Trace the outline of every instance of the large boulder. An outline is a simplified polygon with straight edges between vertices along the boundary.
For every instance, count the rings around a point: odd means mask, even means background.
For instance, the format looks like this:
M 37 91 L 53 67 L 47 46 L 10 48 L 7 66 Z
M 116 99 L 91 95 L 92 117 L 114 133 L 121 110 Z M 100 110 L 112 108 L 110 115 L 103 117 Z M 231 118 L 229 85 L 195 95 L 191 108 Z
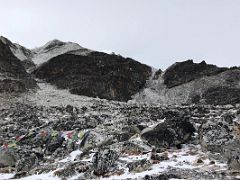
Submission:
M 93 162 L 94 174 L 99 175 L 103 175 L 108 172 L 114 167 L 115 163 L 119 156 L 117 152 L 113 150 L 109 149 L 104 149 L 100 150 L 96 153 L 94 155 L 92 160 Z
M 144 87 L 146 81 L 149 77 L 151 73 L 151 68 L 148 66 L 140 63 L 129 58 L 125 58 L 112 54 L 110 55 L 105 53 L 97 52 L 92 52 L 86 56 L 75 54 L 69 53 L 58 56 L 52 59 L 38 67 L 34 72 L 37 78 L 43 79 L 52 84 L 57 86 L 58 88 L 69 89 L 71 93 L 75 94 L 102 98 L 110 100 L 126 101 L 130 99 L 134 94 Z
M 20 60 L 15 57 L 8 46 L 0 39 L 0 92 L 23 92 L 29 89 L 34 88 L 36 87 L 36 83 L 26 71 Z
M 0 150 L 0 168 L 7 167 L 14 167 L 16 162 L 16 158 L 14 154 L 11 152 L 10 151 Z
M 200 143 L 203 149 L 209 150 L 210 151 L 214 153 L 221 153 L 221 154 L 228 162 L 230 170 L 231 169 L 236 170 L 240 170 L 240 141 L 239 137 L 240 127 L 240 116 L 235 114 L 227 113 L 228 114 L 223 114 L 220 119 L 216 119 L 214 118 L 209 120 L 200 127 L 199 133 Z
M 143 130 L 141 134 L 141 138 L 147 141 L 147 143 L 153 146 L 161 148 L 162 147 L 166 147 L 179 146 L 184 143 L 187 143 L 191 138 L 195 130 L 193 126 L 190 122 L 188 118 L 184 117 L 175 117 L 175 118 L 167 120 L 164 122 L 159 124 L 152 128 L 148 128 Z
M 218 68 L 218 67 L 214 65 L 210 65 L 203 61 L 200 63 L 194 63 L 193 60 L 189 60 L 182 62 L 178 62 L 171 66 L 165 71 L 163 76 L 164 80 L 164 82 L 168 88 L 173 88 L 171 87 L 177 86 L 202 77 L 205 76 L 215 75 L 228 69 L 226 68 Z

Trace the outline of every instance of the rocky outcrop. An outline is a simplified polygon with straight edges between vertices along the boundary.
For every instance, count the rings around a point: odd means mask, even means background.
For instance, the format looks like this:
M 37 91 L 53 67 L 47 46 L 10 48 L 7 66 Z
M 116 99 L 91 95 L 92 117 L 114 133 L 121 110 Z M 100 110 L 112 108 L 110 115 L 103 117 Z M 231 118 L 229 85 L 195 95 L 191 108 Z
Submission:
M 11 51 L 14 55 L 15 56 L 20 60 L 22 64 L 25 68 L 28 71 L 32 71 L 35 67 L 35 65 L 32 60 L 33 56 L 33 52 L 30 50 L 16 43 L 13 43 L 8 39 L 2 36 L 1 35 L 0 39 Z
M 111 167 L 112 169 L 114 165 L 116 160 L 118 159 L 119 155 L 114 150 L 106 149 L 102 149 L 104 150 L 99 150 L 93 157 L 93 162 L 94 174 L 99 175 L 103 175 L 111 170 Z
M 151 68 L 129 58 L 124 58 L 120 56 L 107 54 L 98 52 L 94 52 L 86 56 L 70 54 L 64 54 L 56 57 L 43 64 L 34 71 L 35 76 L 38 78 L 43 79 L 52 84 L 57 86 L 58 88 L 69 89 L 71 93 L 75 94 L 102 98 L 110 100 L 126 101 L 132 98 L 130 97 L 138 92 L 142 88 L 144 87 L 146 81 L 149 77 L 151 73 Z
M 166 120 L 165 122 L 161 123 L 156 126 L 152 128 L 148 128 L 143 130 L 141 134 L 141 137 L 148 142 L 149 145 L 155 146 L 159 148 L 165 147 L 180 146 L 180 145 L 189 141 L 195 130 L 193 126 L 189 121 L 187 118 L 177 117 L 170 120 Z
M 190 65 L 196 66 L 205 67 L 205 69 L 196 74 L 192 74 L 184 71 L 183 74 L 180 73 L 179 77 L 173 73 L 169 77 L 168 81 L 166 81 L 166 76 L 171 72 L 171 68 L 165 72 L 156 79 L 152 79 L 142 91 L 135 95 L 134 100 L 139 102 L 143 102 L 163 104 L 171 105 L 176 104 L 180 105 L 185 104 L 213 104 L 217 105 L 234 104 L 240 103 L 240 68 L 232 68 L 228 69 L 224 68 L 218 68 L 215 66 L 209 65 L 205 65 L 205 63 L 195 64 L 190 61 Z M 175 65 L 179 68 L 182 63 L 179 63 Z M 169 85 L 165 84 L 169 81 Z M 172 68 L 174 69 L 174 65 Z M 172 86 L 175 84 L 176 86 Z M 181 72 L 181 70 L 178 71 Z
M 25 70 L 25 69 L 21 63 L 12 53 L 9 47 L 1 40 L 0 41 L 0 92 L 23 92 L 29 89 L 37 87 L 35 82 L 31 77 Z
M 163 76 L 164 80 L 164 84 L 166 84 L 167 88 L 171 88 L 175 86 L 176 86 L 189 82 L 193 80 L 198 79 L 204 76 L 208 76 L 215 75 L 228 69 L 226 68 L 218 68 L 218 67 L 214 65 L 210 65 L 203 61 L 200 63 L 194 63 L 193 60 L 189 60 L 182 62 L 178 62 L 171 66 L 165 71 Z

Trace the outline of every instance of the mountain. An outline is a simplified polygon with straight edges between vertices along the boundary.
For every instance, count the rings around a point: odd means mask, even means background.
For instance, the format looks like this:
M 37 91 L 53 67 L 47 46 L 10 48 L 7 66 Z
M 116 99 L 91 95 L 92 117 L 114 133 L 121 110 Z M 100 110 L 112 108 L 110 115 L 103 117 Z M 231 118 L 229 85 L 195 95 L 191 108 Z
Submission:
M 110 100 L 126 101 L 131 99 L 131 96 L 138 92 L 142 88 L 144 87 L 146 81 L 151 74 L 151 68 L 129 58 L 125 58 L 112 54 L 110 55 L 105 53 L 97 52 L 92 52 L 87 55 L 82 55 L 69 53 L 58 56 L 52 59 L 38 67 L 33 73 L 38 79 L 43 79 L 52 84 L 57 86 L 58 88 L 69 89 L 71 93 L 75 94 L 102 98 Z
M 164 71 L 155 69 L 129 58 L 125 58 L 119 55 L 105 53 L 87 49 L 75 43 L 53 40 L 41 47 L 31 50 L 12 42 L 6 38 L 0 37 L 0 179 L 118 179 L 133 179 L 148 180 L 162 179 L 166 180 L 179 179 L 189 179 L 193 180 L 208 179 L 239 179 L 240 171 L 240 67 L 223 68 L 203 62 L 195 63 L 191 60 L 175 63 Z
M 91 50 L 81 47 L 79 44 L 71 42 L 63 42 L 56 39 L 50 41 L 43 46 L 38 48 L 32 49 L 31 51 L 33 55 L 32 60 L 37 66 L 48 61 L 49 60 L 59 55 L 69 53 L 78 53 L 82 55 L 88 54 Z

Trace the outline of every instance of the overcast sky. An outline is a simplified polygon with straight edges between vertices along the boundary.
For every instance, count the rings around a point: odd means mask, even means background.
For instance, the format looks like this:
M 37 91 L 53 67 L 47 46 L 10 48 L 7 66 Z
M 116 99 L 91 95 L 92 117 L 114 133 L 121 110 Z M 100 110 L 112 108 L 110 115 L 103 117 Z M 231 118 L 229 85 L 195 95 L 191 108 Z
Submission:
M 0 0 L 0 34 L 29 48 L 40 46 L 52 39 L 57 39 L 76 42 L 85 47 L 96 50 L 110 52 L 115 52 L 124 56 L 131 57 L 141 62 L 155 67 L 164 69 L 176 61 L 182 61 L 188 59 L 193 59 L 197 62 L 205 60 L 209 63 L 216 64 L 220 66 L 240 66 L 240 0 Z

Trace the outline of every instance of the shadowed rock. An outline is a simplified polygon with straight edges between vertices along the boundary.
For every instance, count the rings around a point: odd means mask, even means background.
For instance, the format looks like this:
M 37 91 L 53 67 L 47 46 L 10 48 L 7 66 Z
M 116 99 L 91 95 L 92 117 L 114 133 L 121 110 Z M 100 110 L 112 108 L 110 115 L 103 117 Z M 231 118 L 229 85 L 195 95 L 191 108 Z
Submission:
M 23 92 L 29 89 L 37 87 L 35 82 L 31 77 L 25 70 L 25 69 L 21 63 L 12 53 L 9 47 L 2 42 L 2 40 L 0 40 L 0 92 Z
M 129 58 L 124 58 L 120 56 L 98 52 L 93 52 L 86 56 L 71 54 L 64 54 L 56 57 L 50 60 L 37 68 L 34 72 L 37 78 L 44 79 L 48 82 L 57 86 L 58 88 L 69 89 L 71 93 L 75 94 L 88 96 L 93 97 L 97 97 L 112 100 L 126 101 L 130 99 L 134 94 L 144 87 L 146 81 L 151 73 L 151 68 Z
M 156 126 L 155 127 L 143 130 L 141 134 L 141 137 L 148 142 L 148 144 L 161 148 L 162 147 L 167 147 L 178 146 L 189 141 L 195 130 L 193 126 L 189 121 L 188 118 L 185 118 L 177 117 L 170 120 L 166 120 L 165 122 L 161 123 Z
M 195 63 L 191 60 L 188 60 L 183 62 L 178 62 L 168 68 L 165 72 L 163 76 L 164 80 L 164 84 L 169 88 L 183 84 L 202 77 L 205 76 L 215 75 L 228 69 L 229 68 L 218 68 L 217 66 L 213 65 L 206 64 L 205 60 L 200 63 Z

